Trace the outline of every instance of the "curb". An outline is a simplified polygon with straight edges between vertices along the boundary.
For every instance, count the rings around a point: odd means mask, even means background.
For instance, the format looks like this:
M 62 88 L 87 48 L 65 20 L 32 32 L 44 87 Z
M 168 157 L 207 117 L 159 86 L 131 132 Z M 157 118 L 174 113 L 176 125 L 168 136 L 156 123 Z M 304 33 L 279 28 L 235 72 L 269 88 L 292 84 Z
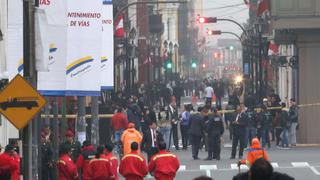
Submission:
M 320 144 L 296 144 L 296 147 L 320 147 Z

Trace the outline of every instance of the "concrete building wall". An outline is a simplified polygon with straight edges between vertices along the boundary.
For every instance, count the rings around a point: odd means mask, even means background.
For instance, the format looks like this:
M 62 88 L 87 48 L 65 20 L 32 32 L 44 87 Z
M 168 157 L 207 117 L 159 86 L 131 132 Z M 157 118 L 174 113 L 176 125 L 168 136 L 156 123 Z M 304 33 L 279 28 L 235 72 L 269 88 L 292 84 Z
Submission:
M 299 59 L 299 104 L 320 103 L 320 79 L 319 81 L 320 73 L 319 69 L 320 65 L 320 61 L 319 57 L 320 53 L 320 28 L 319 30 L 301 31 L 304 33 L 299 34 L 297 43 L 298 47 Z M 300 122 L 299 139 L 300 142 L 309 143 L 320 143 L 320 135 L 319 131 L 320 127 L 320 123 L 319 119 L 320 115 L 320 106 L 313 106 L 311 107 L 303 107 L 299 109 L 299 120 Z

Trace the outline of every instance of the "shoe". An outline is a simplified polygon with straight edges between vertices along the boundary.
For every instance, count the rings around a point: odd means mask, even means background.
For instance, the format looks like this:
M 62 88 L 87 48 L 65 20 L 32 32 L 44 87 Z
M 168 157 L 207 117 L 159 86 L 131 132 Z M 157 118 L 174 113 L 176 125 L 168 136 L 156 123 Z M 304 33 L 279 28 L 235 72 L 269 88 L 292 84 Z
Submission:
M 194 160 L 199 160 L 199 158 L 194 156 L 193 157 Z
M 175 147 L 176 150 L 179 150 L 179 147 Z
M 235 159 L 235 157 L 233 156 L 231 156 L 230 159 Z
M 208 157 L 203 160 L 207 161 L 214 159 L 213 158 Z

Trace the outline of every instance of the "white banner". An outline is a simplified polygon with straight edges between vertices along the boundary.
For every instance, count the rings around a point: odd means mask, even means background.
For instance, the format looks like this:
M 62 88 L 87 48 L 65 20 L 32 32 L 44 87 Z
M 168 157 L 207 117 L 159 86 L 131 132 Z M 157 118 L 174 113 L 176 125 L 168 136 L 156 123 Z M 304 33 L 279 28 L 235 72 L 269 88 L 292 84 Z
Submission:
M 66 83 L 66 76 L 65 69 L 66 65 L 67 43 L 67 19 L 66 15 L 67 9 L 67 2 L 63 1 L 52 1 L 48 2 L 44 1 L 40 1 L 40 8 L 44 10 L 47 17 L 48 24 L 47 39 L 49 43 L 48 48 L 49 55 L 48 58 L 48 72 L 38 72 L 38 89 L 41 94 L 46 95 L 65 95 Z
M 8 2 L 8 18 L 7 47 L 7 65 L 9 80 L 12 80 L 18 73 L 23 74 L 23 4 L 21 0 L 11 0 L 9 1 Z
M 114 35 L 113 28 L 113 11 L 112 0 L 104 0 L 103 2 L 102 19 L 102 39 L 101 60 L 101 89 L 106 90 L 113 89 L 114 85 L 114 58 L 113 60 L 114 54 L 114 46 L 113 33 Z
M 68 26 L 67 45 L 67 61 L 66 73 L 67 77 L 66 82 L 66 95 L 82 95 L 93 96 L 100 95 L 100 90 L 101 86 L 100 79 L 101 50 L 102 26 L 102 14 L 101 16 L 102 7 L 101 0 L 68 0 L 67 11 Z
M 35 11 L 35 49 L 36 49 L 35 53 L 36 65 L 36 69 L 38 72 L 43 71 L 47 72 L 48 71 L 49 71 L 48 67 L 49 53 L 48 49 L 49 45 L 48 38 L 47 34 L 49 30 L 48 25 L 46 14 L 44 9 L 36 8 Z

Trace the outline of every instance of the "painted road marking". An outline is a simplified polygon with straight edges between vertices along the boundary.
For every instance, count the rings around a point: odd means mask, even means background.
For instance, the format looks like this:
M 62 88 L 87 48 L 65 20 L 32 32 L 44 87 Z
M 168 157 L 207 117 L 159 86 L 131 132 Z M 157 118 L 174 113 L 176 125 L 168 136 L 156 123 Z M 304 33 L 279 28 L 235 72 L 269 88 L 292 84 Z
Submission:
M 217 168 L 218 170 L 217 165 L 200 165 L 200 170 L 205 170 L 206 171 L 206 175 L 209 177 L 211 177 L 211 170 L 217 170 Z
M 309 167 L 310 166 L 309 163 L 305 162 L 293 162 L 291 163 L 293 167 Z
M 246 166 L 248 165 L 241 165 L 240 168 L 241 170 L 245 170 L 250 169 Z M 238 165 L 236 164 L 231 164 L 231 169 L 236 170 L 234 169 L 238 169 Z
M 185 171 L 186 170 L 186 166 L 184 165 L 180 165 L 180 166 L 178 170 L 179 171 Z
M 320 176 L 320 172 L 315 168 L 316 167 L 310 166 L 310 168 L 315 174 Z
M 279 167 L 278 163 L 274 162 L 273 162 L 270 164 L 274 167 L 272 168 L 278 168 Z

